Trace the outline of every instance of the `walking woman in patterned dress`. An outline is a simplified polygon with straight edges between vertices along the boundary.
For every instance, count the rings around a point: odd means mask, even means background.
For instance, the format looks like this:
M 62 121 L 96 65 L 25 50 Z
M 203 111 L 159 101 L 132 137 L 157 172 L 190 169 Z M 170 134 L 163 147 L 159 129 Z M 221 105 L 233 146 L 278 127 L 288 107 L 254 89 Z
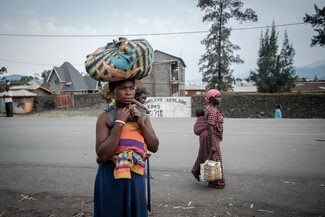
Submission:
M 199 124 L 203 125 L 207 123 L 208 125 L 207 129 L 202 131 L 199 138 L 200 144 L 199 152 L 195 163 L 191 171 L 195 178 L 199 181 L 200 169 L 200 164 L 205 162 L 210 155 L 211 159 L 221 162 L 222 176 L 222 180 L 213 181 L 208 183 L 208 186 L 219 189 L 223 189 L 226 185 L 223 171 L 222 154 L 221 156 L 220 142 L 222 141 L 224 116 L 217 108 L 217 105 L 220 105 L 221 101 L 221 93 L 217 90 L 213 89 L 208 91 L 205 98 L 208 104 L 206 108 L 204 118 L 206 123 L 202 122 L 196 123 L 195 128 L 200 127 Z

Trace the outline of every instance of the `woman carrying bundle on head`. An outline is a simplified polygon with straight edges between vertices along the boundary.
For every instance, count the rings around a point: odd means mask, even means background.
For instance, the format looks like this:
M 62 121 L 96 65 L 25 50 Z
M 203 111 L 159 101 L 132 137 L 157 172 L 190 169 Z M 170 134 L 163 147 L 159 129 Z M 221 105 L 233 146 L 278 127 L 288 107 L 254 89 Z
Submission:
M 144 109 L 136 107 L 131 104 L 135 94 L 135 78 L 138 74 L 132 74 L 127 78 L 116 81 L 116 76 L 112 79 L 113 75 L 108 72 L 105 77 L 109 79 L 109 87 L 114 97 L 115 101 L 114 105 L 102 112 L 97 119 L 96 128 L 96 160 L 99 166 L 97 172 L 94 191 L 94 216 L 97 217 L 144 217 L 148 216 L 146 200 L 146 193 L 144 173 L 147 149 L 154 153 L 158 150 L 159 141 L 153 129 L 150 121 Z M 117 53 L 121 50 L 117 45 Z M 98 76 L 94 73 L 92 77 Z

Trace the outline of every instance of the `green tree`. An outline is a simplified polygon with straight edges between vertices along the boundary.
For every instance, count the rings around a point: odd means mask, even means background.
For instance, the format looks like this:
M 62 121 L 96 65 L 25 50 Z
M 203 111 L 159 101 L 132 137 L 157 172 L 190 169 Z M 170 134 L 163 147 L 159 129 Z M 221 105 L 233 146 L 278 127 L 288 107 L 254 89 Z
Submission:
M 318 81 L 319 80 L 317 76 L 317 74 L 316 76 L 315 74 L 314 81 Z
M 44 70 L 41 75 L 41 76 L 43 79 L 44 82 L 47 75 L 48 71 L 46 70 Z
M 0 72 L 1 77 L 3 74 L 7 73 L 7 69 L 5 67 L 1 67 Z
M 24 85 L 28 83 L 29 81 L 33 80 L 33 77 L 31 76 L 22 76 L 20 80 L 20 82 Z
M 234 55 L 234 51 L 240 50 L 240 47 L 231 43 L 229 39 L 231 31 L 231 28 L 226 27 L 230 19 L 235 19 L 241 23 L 245 21 L 257 21 L 257 16 L 253 10 L 249 8 L 243 10 L 242 8 L 244 4 L 239 0 L 199 0 L 197 7 L 206 13 L 203 18 L 203 22 L 211 22 L 212 24 L 207 37 L 201 42 L 206 48 L 206 52 L 201 57 L 199 62 L 200 68 L 200 72 L 202 72 L 204 82 L 208 82 L 207 89 L 215 88 L 226 91 L 232 88 L 231 84 L 233 80 L 232 74 L 233 70 L 229 69 L 231 64 L 240 64 L 244 62 L 239 55 Z
M 6 77 L 4 76 L 3 75 L 8 72 L 7 71 L 6 67 L 1 67 L 0 70 L 0 74 L 1 78 L 0 76 L 0 82 L 4 84 L 6 83 Z M 1 90 L 0 88 L 0 92 L 4 92 L 5 90 L 3 87 Z
M 253 80 L 256 84 L 258 92 L 268 93 L 285 92 L 289 92 L 294 86 L 294 78 L 293 60 L 295 53 L 293 46 L 289 42 L 288 36 L 286 30 L 284 38 L 283 45 L 279 55 L 278 52 L 278 47 L 277 42 L 278 38 L 278 34 L 276 31 L 274 22 L 273 21 L 271 32 L 267 29 L 264 35 L 261 33 L 260 41 L 260 45 L 258 53 L 257 67 L 256 71 L 250 71 L 250 79 Z
M 318 45 L 322 47 L 325 46 L 325 7 L 322 8 L 324 9 L 319 9 L 317 5 L 315 3 L 314 7 L 316 12 L 316 14 L 312 15 L 305 14 L 305 17 L 303 18 L 305 23 L 307 23 L 311 24 L 314 29 L 318 34 L 319 35 L 313 36 L 313 37 L 311 41 L 311 46 L 315 46 Z
M 293 65 L 295 53 L 292 43 L 290 44 L 288 37 L 287 31 L 285 31 L 284 39 L 281 52 L 279 57 L 280 75 L 279 73 L 280 79 L 280 83 L 282 87 L 280 91 L 288 92 L 292 91 L 291 90 L 295 85 L 294 81 L 298 77 L 296 76 L 295 75 L 295 71 L 293 67 Z
M 258 53 L 259 57 L 257 61 L 257 67 L 256 72 L 252 71 L 250 73 L 250 79 L 254 81 L 255 81 L 257 88 L 258 92 L 270 92 L 269 88 L 272 86 L 271 81 L 272 74 L 275 70 L 274 66 L 276 61 L 277 43 L 276 45 L 277 37 L 278 37 L 275 31 L 275 28 L 273 24 L 271 32 L 271 34 L 268 28 L 263 37 L 263 32 L 261 33 L 260 40 L 260 45 Z

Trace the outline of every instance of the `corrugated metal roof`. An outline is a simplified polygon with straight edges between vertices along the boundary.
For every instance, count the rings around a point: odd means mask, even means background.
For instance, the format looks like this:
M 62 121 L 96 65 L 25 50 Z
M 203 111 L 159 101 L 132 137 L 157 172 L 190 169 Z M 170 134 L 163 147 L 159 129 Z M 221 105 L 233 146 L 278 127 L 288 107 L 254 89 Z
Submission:
M 234 92 L 257 92 L 257 87 L 255 86 L 242 86 L 244 87 L 238 86 L 234 86 L 233 91 Z
M 47 88 L 49 88 L 49 84 L 50 83 L 46 82 L 45 81 L 42 85 L 42 81 L 38 80 L 33 80 L 29 82 L 25 85 L 21 85 L 15 86 L 10 87 L 10 90 L 14 91 L 23 90 L 36 90 L 40 88 L 51 93 L 53 93 Z M 48 84 L 46 87 L 46 85 L 44 86 L 45 83 L 47 83 Z
M 38 95 L 27 90 L 11 90 L 12 92 L 12 97 L 31 97 L 36 96 Z M 1 98 L 5 93 L 6 92 L 1 92 L 3 93 L 0 93 Z
M 13 86 L 9 89 L 12 90 L 18 90 L 22 89 L 31 90 L 37 90 L 35 89 L 39 88 L 40 85 L 36 84 L 32 84 L 34 85 L 27 85 Z
M 306 92 L 321 92 L 325 91 L 325 82 L 298 82 L 300 83 L 295 83 L 296 86 L 291 90 L 294 92 L 299 92 L 297 91 Z
M 207 85 L 200 85 L 192 84 L 188 84 L 190 85 L 185 85 L 185 90 L 205 90 L 206 86 Z

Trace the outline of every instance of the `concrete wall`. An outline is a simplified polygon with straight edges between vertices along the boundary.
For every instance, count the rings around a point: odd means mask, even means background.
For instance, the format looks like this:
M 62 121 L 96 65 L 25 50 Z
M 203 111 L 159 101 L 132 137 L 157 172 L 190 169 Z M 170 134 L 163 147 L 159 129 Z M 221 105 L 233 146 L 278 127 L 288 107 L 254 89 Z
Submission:
M 277 105 L 280 104 L 283 118 L 325 118 L 325 94 L 301 94 L 297 93 L 287 94 L 236 94 L 233 93 L 229 94 L 222 94 L 222 100 L 221 105 L 217 108 L 228 118 L 272 118 Z M 204 96 L 191 96 L 192 104 L 192 117 L 195 117 L 194 109 L 207 105 Z
M 162 117 L 191 117 L 191 97 L 148 97 L 145 103 L 145 105 L 151 113 L 148 116 L 152 118 L 155 117 L 159 118 Z

